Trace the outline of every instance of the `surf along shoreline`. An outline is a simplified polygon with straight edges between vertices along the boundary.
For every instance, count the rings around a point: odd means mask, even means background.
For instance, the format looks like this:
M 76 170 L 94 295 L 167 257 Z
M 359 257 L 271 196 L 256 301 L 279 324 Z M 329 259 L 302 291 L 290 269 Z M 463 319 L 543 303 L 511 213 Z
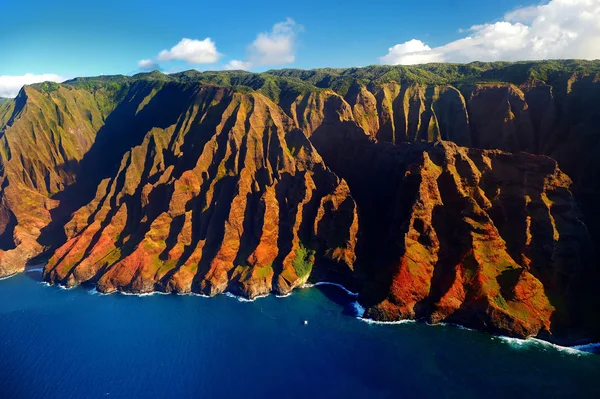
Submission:
M 547 346 L 570 354 L 577 355 L 588 354 L 593 355 L 600 351 L 600 343 L 586 341 L 573 345 L 562 345 L 558 343 L 535 337 L 519 338 L 493 334 L 483 331 L 463 326 L 459 324 L 442 322 L 435 324 L 428 323 L 424 320 L 416 319 L 407 319 L 392 321 L 379 321 L 363 317 L 364 309 L 356 300 L 350 304 L 353 306 L 355 313 L 354 317 L 363 322 L 372 325 L 397 325 L 417 323 L 422 323 L 431 327 L 441 326 L 458 328 L 485 334 L 499 339 L 515 349 L 524 348 L 531 345 L 536 346 Z M 61 284 L 51 284 L 42 280 L 41 283 L 49 287 L 56 287 L 62 290 L 68 290 L 79 287 L 84 289 L 93 295 L 121 295 L 142 297 L 146 297 L 156 295 L 187 295 L 207 298 L 211 298 L 211 296 L 199 293 L 191 292 L 184 292 L 186 293 L 157 291 L 134 293 L 119 290 L 107 293 L 98 291 L 95 286 L 87 286 L 83 284 L 71 287 L 67 287 Z M 312 283 L 305 283 L 295 289 L 306 289 L 315 288 L 321 286 L 332 286 L 337 288 L 350 297 L 354 298 L 358 298 L 358 293 L 351 291 L 341 284 L 333 282 L 323 281 Z M 230 291 L 226 291 L 221 294 L 229 297 L 243 303 L 250 303 L 266 297 L 273 296 L 277 298 L 285 298 L 291 296 L 294 290 L 286 294 L 282 295 L 271 293 L 261 295 L 251 298 L 236 295 Z M 44 269 L 39 267 L 24 270 L 27 273 L 37 272 L 41 273 Z M 13 277 L 17 273 L 7 278 Z

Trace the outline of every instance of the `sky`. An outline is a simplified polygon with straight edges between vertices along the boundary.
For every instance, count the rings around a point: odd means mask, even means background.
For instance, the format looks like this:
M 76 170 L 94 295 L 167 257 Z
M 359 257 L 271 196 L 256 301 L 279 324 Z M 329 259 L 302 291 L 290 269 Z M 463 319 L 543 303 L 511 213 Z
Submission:
M 306 0 L 292 2 L 265 0 L 246 1 L 156 0 L 0 0 L 2 31 L 0 35 L 0 97 L 14 97 L 22 85 L 46 80 L 59 81 L 79 76 L 122 74 L 128 75 L 156 69 L 169 73 L 190 69 L 207 70 L 241 69 L 258 72 L 270 69 L 287 68 L 355 67 L 379 64 L 392 65 L 437 62 L 506 61 L 567 58 L 600 59 L 600 0 L 512 0 L 492 1 L 470 0 L 394 0 L 362 1 Z

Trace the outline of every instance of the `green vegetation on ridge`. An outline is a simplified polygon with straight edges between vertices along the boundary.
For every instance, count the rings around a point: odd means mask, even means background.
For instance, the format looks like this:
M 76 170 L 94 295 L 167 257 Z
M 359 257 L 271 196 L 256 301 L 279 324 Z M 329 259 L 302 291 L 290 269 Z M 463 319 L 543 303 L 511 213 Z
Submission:
M 300 242 L 299 247 L 296 251 L 296 255 L 292 263 L 297 275 L 300 277 L 304 277 L 311 272 L 314 262 L 315 251 L 311 249 L 306 247 Z
M 394 82 L 402 84 L 413 84 L 456 85 L 495 82 L 522 84 L 529 82 L 542 81 L 551 84 L 562 77 L 577 74 L 600 74 L 600 61 L 570 60 L 550 60 L 548 61 L 502 62 L 474 62 L 467 64 L 436 63 L 410 66 L 371 66 L 360 68 L 325 68 L 310 70 L 289 69 L 271 70 L 261 73 L 254 73 L 243 71 L 211 71 L 201 72 L 193 70 L 172 74 L 166 74 L 156 71 L 129 76 L 119 75 L 77 78 L 64 82 L 62 86 L 69 86 L 94 91 L 101 89 L 114 93 L 117 101 L 123 88 L 135 82 L 142 81 L 187 84 L 200 84 L 230 87 L 239 92 L 259 92 L 278 103 L 282 101 L 281 94 L 298 96 L 303 93 L 323 89 L 330 89 L 345 96 L 354 82 L 367 85 Z M 55 86 L 46 82 L 34 86 L 44 91 L 53 90 Z

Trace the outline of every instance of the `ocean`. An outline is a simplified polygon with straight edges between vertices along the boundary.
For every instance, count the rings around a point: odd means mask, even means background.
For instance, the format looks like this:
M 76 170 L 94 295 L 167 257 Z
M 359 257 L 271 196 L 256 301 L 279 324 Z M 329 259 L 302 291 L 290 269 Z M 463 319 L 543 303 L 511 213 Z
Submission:
M 365 398 L 459 397 L 464 398 L 577 397 L 600 397 L 600 355 L 559 347 L 540 341 L 507 339 L 453 326 L 430 326 L 416 321 L 389 325 L 368 323 L 356 317 L 354 297 L 338 287 L 325 285 L 297 290 L 287 297 L 269 296 L 250 302 L 224 295 L 209 298 L 191 295 L 166 295 L 136 296 L 119 294 L 105 295 L 80 287 L 68 290 L 42 283 L 39 269 L 0 281 L 0 398 Z

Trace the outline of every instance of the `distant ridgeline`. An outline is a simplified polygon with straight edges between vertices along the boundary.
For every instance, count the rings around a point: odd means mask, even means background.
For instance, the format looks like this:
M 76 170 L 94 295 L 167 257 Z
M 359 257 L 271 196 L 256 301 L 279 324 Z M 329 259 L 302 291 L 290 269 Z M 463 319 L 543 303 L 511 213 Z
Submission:
M 600 275 L 594 249 L 600 245 L 600 122 L 600 61 L 546 61 L 510 63 L 432 64 L 417 66 L 377 66 L 350 69 L 282 70 L 257 74 L 240 71 L 160 73 L 73 79 L 62 84 L 48 82 L 24 87 L 15 99 L 0 104 L 0 277 L 23 271 L 26 263 L 36 257 L 49 258 L 44 270 L 45 281 L 70 286 L 88 282 L 104 292 L 198 292 L 212 296 L 225 291 L 251 298 L 270 293 L 285 294 L 307 282 L 335 281 L 358 293 L 366 316 L 383 322 L 411 318 L 457 323 L 495 333 L 565 342 L 600 338 L 600 303 L 595 285 Z

